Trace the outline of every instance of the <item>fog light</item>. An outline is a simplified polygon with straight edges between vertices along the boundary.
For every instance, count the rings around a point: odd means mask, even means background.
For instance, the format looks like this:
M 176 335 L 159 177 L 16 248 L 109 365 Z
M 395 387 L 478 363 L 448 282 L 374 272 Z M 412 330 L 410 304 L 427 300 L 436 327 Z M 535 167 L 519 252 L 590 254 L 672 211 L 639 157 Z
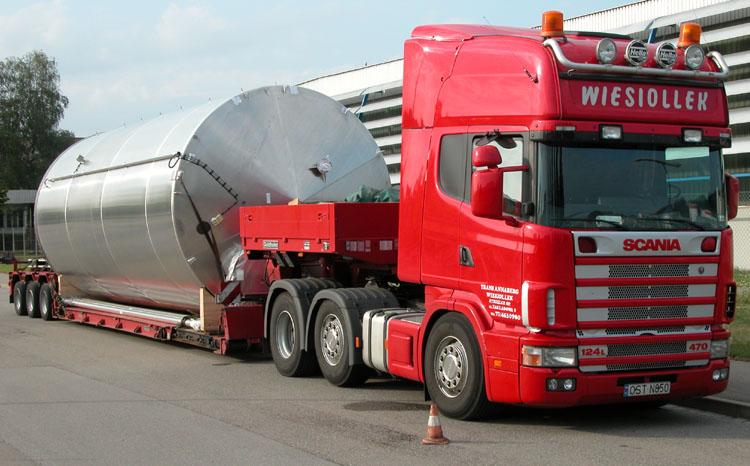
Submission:
M 700 129 L 683 129 L 683 141 L 687 143 L 700 143 L 702 140 L 703 131 Z
M 729 372 L 729 368 L 724 368 L 720 369 L 717 369 L 713 371 L 712 377 L 714 382 L 722 381 L 727 379 L 728 377 Z
M 574 391 L 576 388 L 576 380 L 571 378 L 565 379 L 559 379 L 551 378 L 546 380 L 546 387 L 547 391 Z
M 608 140 L 618 140 L 622 139 L 622 127 L 620 126 L 602 125 L 600 128 L 600 135 L 601 139 Z

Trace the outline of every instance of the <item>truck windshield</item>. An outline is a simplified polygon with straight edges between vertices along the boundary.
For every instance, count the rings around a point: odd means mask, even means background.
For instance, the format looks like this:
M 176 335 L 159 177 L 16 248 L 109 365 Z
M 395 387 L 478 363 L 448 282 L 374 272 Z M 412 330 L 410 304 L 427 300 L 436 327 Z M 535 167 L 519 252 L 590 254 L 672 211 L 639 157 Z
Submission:
M 612 229 L 621 230 L 718 230 L 726 228 L 726 209 L 724 201 L 723 170 L 720 152 L 706 147 L 639 147 L 629 148 L 593 147 L 573 147 L 539 144 L 537 222 L 543 225 L 561 228 Z

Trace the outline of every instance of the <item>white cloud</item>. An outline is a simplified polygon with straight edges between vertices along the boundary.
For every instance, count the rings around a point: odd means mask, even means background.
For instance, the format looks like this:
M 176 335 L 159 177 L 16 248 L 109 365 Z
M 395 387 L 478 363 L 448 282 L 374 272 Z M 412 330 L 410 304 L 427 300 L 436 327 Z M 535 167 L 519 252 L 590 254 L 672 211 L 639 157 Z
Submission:
M 66 9 L 60 0 L 54 0 L 47 2 L 41 2 L 32 4 L 7 15 L 0 15 L 0 56 L 22 55 L 34 49 L 42 48 L 59 47 L 66 39 L 66 30 L 69 23 L 66 13 Z

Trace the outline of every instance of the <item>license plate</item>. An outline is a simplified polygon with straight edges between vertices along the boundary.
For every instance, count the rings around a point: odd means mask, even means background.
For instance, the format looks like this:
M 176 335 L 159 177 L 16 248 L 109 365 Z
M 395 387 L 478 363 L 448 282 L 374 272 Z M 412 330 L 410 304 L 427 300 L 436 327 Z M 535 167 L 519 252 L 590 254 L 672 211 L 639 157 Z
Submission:
M 624 397 L 646 396 L 668 394 L 670 393 L 670 382 L 655 382 L 651 383 L 627 384 L 624 387 Z

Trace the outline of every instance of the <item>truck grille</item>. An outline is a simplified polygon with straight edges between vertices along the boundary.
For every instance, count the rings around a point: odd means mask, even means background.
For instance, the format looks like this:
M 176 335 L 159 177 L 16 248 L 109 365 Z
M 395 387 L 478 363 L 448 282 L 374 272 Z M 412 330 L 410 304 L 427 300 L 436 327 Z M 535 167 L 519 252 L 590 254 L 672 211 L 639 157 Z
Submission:
M 605 329 L 605 333 L 609 336 L 636 336 L 644 333 L 661 334 L 670 334 L 683 333 L 686 327 L 682 326 L 680 327 L 662 327 L 640 328 L 636 329 L 628 328 L 623 328 Z
M 686 353 L 686 342 L 681 341 L 675 342 L 664 342 L 648 343 L 626 344 L 614 344 L 608 345 L 607 357 L 621 357 L 634 356 L 655 355 L 678 354 L 682 354 Z
M 648 306 L 626 307 L 611 307 L 607 309 L 608 313 L 607 320 L 611 321 L 624 320 L 666 319 L 686 318 L 688 315 L 688 305 L 675 305 L 673 306 Z
M 606 365 L 606 371 L 621 371 L 644 370 L 664 369 L 669 368 L 686 367 L 686 361 L 676 361 L 674 362 L 662 362 L 644 363 L 620 364 Z
M 716 284 L 718 265 L 715 259 L 696 259 L 696 263 L 668 263 L 666 258 L 654 258 L 652 263 L 615 263 L 628 260 L 615 257 L 604 257 L 600 260 L 581 260 L 576 265 L 576 292 L 579 329 L 576 333 L 579 340 L 579 368 L 582 372 L 599 373 L 641 370 L 658 370 L 701 366 L 707 364 L 711 335 L 710 324 L 714 315 Z
M 656 298 L 663 298 L 688 297 L 688 285 L 656 285 L 652 286 L 609 286 L 608 299 L 633 299 Z
M 606 372 L 637 371 L 659 370 L 680 368 L 697 367 L 707 364 L 709 360 L 690 360 L 686 361 L 674 361 L 652 362 L 637 363 L 613 364 L 609 364 L 593 366 L 584 366 L 580 367 L 580 371 L 590 373 L 595 372 L 599 373 Z
M 689 276 L 689 264 L 616 264 L 614 265 L 609 265 L 609 273 L 608 278 L 626 278 L 649 277 L 685 277 Z

